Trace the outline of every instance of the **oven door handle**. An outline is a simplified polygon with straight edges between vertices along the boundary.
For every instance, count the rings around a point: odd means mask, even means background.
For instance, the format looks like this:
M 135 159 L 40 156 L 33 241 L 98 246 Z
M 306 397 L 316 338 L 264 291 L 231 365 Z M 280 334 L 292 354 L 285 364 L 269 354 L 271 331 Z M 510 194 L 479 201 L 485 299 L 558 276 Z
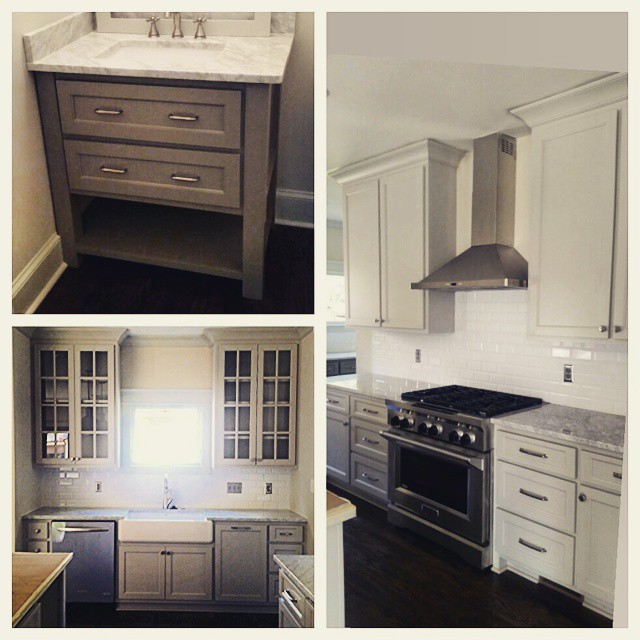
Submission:
M 452 458 L 464 462 L 470 466 L 482 471 L 484 470 L 485 464 L 484 458 L 476 458 L 462 455 L 435 447 L 422 443 L 418 443 L 406 438 L 384 431 L 379 431 L 379 434 L 387 440 L 400 442 L 408 447 L 418 451 L 427 451 L 436 454 L 442 458 Z

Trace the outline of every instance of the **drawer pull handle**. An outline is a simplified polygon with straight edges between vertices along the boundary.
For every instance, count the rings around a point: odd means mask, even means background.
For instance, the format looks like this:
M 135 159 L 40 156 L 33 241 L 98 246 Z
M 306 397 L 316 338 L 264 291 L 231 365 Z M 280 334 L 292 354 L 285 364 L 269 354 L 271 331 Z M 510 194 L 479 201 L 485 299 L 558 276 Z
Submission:
M 293 535 L 293 533 L 291 532 L 280 532 L 277 534 L 281 537 L 292 537 Z
M 102 115 L 120 115 L 124 112 L 123 111 L 122 109 L 113 109 L 97 108 L 93 111 L 97 114 Z
M 34 530 L 36 534 L 38 534 L 42 532 L 42 529 L 41 528 L 37 528 Z
M 614 471 L 613 473 L 613 477 L 617 479 L 622 479 L 622 473 L 620 472 L 616 472 Z
M 371 482 L 379 482 L 379 478 L 375 478 L 368 475 L 367 473 L 363 472 L 361 475 L 362 477 Z
M 548 551 L 544 548 L 534 544 L 527 541 L 522 538 L 519 538 L 518 542 L 522 545 L 535 551 L 541 553 L 545 553 Z
M 169 119 L 180 121 L 187 121 L 191 122 L 196 121 L 200 118 L 196 115 L 187 115 L 173 114 L 169 114 Z
M 343 426 L 347 427 L 349 426 L 349 422 L 347 421 L 343 421 Z
M 199 176 L 182 176 L 174 174 L 172 174 L 171 179 L 175 181 L 193 183 L 201 181 Z
M 377 440 L 372 440 L 368 438 L 365 436 L 363 436 L 362 439 L 363 442 L 368 443 L 374 445 L 378 445 L 381 443 Z
M 295 605 L 299 602 L 293 596 L 289 590 L 284 590 L 281 595 L 283 599 L 288 605 L 288 609 L 292 611 L 301 621 L 303 617 L 302 613 Z
M 338 400 L 328 399 L 327 398 L 327 403 L 330 404 L 337 405 L 341 403 Z
M 35 547 L 34 553 L 40 553 L 41 551 L 41 550 L 38 546 L 36 549 Z
M 120 168 L 104 166 L 101 166 L 100 169 L 103 173 L 119 174 L 119 175 L 127 173 L 127 169 L 125 168 Z
M 244 531 L 250 531 L 251 529 L 251 527 L 247 526 L 231 526 L 231 530 Z
M 600 325 L 597 327 L 597 331 L 601 333 L 603 333 L 607 331 L 607 325 Z
M 363 408 L 363 412 L 368 414 L 377 415 L 379 414 L 379 411 L 373 410 L 367 408 Z
M 549 455 L 535 451 L 534 451 L 521 447 L 520 446 L 519 451 L 524 454 L 536 457 L 541 458 L 547 459 Z
M 519 493 L 528 497 L 541 501 L 548 501 L 548 497 L 532 492 L 525 490 L 527 489 L 520 488 Z

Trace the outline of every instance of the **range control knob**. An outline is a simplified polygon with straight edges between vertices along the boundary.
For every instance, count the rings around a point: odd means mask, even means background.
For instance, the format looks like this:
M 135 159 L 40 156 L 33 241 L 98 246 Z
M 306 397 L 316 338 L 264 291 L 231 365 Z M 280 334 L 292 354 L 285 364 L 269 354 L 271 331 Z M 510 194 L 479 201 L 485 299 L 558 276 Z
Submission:
M 460 444 L 463 446 L 470 446 L 474 442 L 476 438 L 475 434 L 471 433 L 465 433 L 461 436 L 460 440 Z
M 400 417 L 397 415 L 395 415 L 391 417 L 390 422 L 391 426 L 399 426 L 399 425 L 401 421 Z
M 448 436 L 449 441 L 453 443 L 459 443 L 462 436 L 463 435 L 461 430 L 460 429 L 456 429 L 451 431 Z
M 429 433 L 428 432 L 428 426 L 426 422 L 423 422 L 418 425 L 418 433 L 423 434 Z
M 413 426 L 414 424 L 414 419 L 410 417 L 405 416 L 400 419 L 400 425 L 399 425 L 401 428 L 406 429 Z
M 428 435 L 431 437 L 436 437 L 442 433 L 442 426 L 437 424 L 431 424 L 428 429 Z

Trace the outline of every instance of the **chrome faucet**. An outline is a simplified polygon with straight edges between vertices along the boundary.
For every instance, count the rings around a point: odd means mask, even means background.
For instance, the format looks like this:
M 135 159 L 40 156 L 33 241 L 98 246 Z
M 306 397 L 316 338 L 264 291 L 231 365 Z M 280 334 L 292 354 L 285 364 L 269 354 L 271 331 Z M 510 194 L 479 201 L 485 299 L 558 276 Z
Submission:
M 205 17 L 197 17 L 193 22 L 197 25 L 195 35 L 195 39 L 202 39 L 206 38 L 206 34 L 204 30 L 204 24 L 208 19 Z
M 168 474 L 164 474 L 164 485 L 162 505 L 162 509 L 170 509 L 173 502 L 169 485 L 168 478 Z
M 184 36 L 181 26 L 181 12 L 165 12 L 165 17 L 173 17 L 173 25 L 172 38 L 183 38 Z

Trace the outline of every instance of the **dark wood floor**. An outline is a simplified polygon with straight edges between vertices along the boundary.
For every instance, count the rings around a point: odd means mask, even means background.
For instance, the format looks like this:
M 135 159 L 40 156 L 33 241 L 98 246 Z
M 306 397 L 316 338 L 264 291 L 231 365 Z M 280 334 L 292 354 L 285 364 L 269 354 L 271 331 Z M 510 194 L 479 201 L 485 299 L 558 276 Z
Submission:
M 67 604 L 67 626 L 79 628 L 119 628 L 123 627 L 166 628 L 178 627 L 193 628 L 261 628 L 278 627 L 278 613 L 229 613 L 179 612 L 149 612 L 115 611 L 115 605 L 105 604 Z
M 611 627 L 611 621 L 587 609 L 563 595 L 509 572 L 498 575 L 489 570 L 481 571 L 468 565 L 454 554 L 412 532 L 387 524 L 385 511 L 347 494 L 335 487 L 329 488 L 336 493 L 348 497 L 357 507 L 358 517 L 344 523 L 345 587 L 346 627 Z
M 265 276 L 265 293 L 262 302 L 243 299 L 241 281 L 122 261 L 86 256 L 79 269 L 68 268 L 35 312 L 42 314 L 79 313 L 193 314 L 256 313 L 313 313 L 314 286 L 313 281 L 313 230 L 275 224 L 271 232 L 267 249 Z

